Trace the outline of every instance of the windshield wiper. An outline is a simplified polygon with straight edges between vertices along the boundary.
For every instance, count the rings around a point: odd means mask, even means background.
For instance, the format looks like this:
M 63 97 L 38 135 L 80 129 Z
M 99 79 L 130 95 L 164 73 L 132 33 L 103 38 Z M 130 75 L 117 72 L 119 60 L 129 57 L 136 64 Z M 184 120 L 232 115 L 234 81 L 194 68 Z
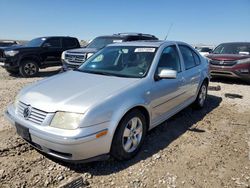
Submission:
M 77 69 L 79 68 L 73 70 L 75 71 L 87 73 L 96 74 L 110 76 L 116 76 L 114 75 L 109 73 L 96 71 L 85 70 Z

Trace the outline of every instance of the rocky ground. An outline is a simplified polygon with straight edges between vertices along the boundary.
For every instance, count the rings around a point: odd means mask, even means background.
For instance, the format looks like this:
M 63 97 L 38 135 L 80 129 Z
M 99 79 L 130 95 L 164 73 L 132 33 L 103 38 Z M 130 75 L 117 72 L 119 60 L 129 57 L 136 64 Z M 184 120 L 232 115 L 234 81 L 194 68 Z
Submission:
M 83 186 L 92 187 L 191 187 L 250 187 L 250 86 L 238 81 L 215 80 L 210 83 L 211 88 L 205 108 L 198 111 L 188 107 L 161 125 L 150 131 L 141 150 L 137 156 L 130 161 L 120 162 L 111 159 L 107 161 L 76 165 L 64 163 L 47 157 L 35 150 L 22 140 L 15 132 L 8 122 L 4 119 L 3 114 L 8 104 L 14 101 L 14 97 L 23 86 L 35 81 L 57 73 L 56 69 L 47 69 L 41 73 L 37 78 L 28 79 L 10 76 L 0 67 L 0 187 L 59 187 L 72 180 L 79 177 L 83 179 Z M 236 97 L 228 94 L 239 94 Z

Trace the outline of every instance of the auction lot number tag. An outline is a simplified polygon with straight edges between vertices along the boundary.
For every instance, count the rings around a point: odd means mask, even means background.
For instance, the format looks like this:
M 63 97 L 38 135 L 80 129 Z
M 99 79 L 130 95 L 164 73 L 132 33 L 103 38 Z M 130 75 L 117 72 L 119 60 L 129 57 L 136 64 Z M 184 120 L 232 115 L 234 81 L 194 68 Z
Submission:
M 151 53 L 155 52 L 155 48 L 136 48 L 134 52 L 151 52 Z

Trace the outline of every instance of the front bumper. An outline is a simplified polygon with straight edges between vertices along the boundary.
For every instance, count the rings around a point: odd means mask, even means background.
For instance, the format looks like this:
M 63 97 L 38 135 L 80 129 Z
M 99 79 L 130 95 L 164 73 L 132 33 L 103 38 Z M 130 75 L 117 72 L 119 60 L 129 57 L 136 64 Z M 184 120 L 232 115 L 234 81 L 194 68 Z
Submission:
M 33 125 L 23 118 L 21 118 L 15 114 L 15 110 L 13 106 L 14 105 L 10 105 L 5 113 L 5 117 L 10 121 L 12 125 L 16 127 L 19 126 L 23 127 L 29 131 L 30 140 L 26 139 L 32 146 L 41 151 L 57 158 L 67 161 L 81 161 L 97 157 L 98 161 L 100 158 L 96 156 L 102 156 L 106 157 L 110 150 L 112 137 L 108 134 L 97 139 L 95 135 L 104 130 L 108 130 L 109 122 L 106 122 L 101 124 L 75 130 L 69 130 L 64 132 L 70 132 L 68 136 L 55 134 L 56 128 L 48 127 L 50 126 Z
M 7 57 L 5 58 L 1 57 L 0 60 L 0 66 L 7 69 L 13 69 L 18 68 L 18 58 L 14 56 L 15 57 Z
M 210 63 L 210 72 L 211 76 L 229 77 L 234 78 L 238 78 L 244 80 L 250 81 L 250 64 L 237 64 L 233 66 L 221 66 L 211 65 Z

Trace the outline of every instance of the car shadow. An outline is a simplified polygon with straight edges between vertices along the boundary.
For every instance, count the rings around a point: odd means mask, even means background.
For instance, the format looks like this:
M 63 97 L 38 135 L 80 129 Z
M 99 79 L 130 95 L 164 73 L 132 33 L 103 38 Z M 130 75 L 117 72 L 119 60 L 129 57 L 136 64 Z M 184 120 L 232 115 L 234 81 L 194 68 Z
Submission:
M 65 166 L 78 173 L 83 173 L 87 172 L 93 175 L 108 175 L 126 169 L 132 165 L 137 163 L 150 157 L 157 153 L 161 150 L 164 149 L 174 141 L 184 134 L 187 131 L 191 131 L 200 135 L 206 131 L 195 127 L 191 127 L 194 125 L 205 117 L 209 113 L 219 106 L 222 100 L 222 98 L 212 95 L 208 95 L 205 107 L 200 110 L 196 110 L 191 107 L 186 108 L 171 118 L 160 125 L 149 131 L 144 143 L 140 151 L 135 157 L 130 160 L 126 161 L 118 161 L 111 158 L 105 161 L 98 161 L 89 163 L 77 164 L 63 162 L 58 160 L 54 158 L 48 157 L 53 161 Z
M 214 77 L 209 81 L 214 82 L 216 82 L 228 84 L 232 84 L 243 85 L 250 85 L 250 83 L 247 82 L 243 80 L 235 78 L 230 78 L 218 77 Z

